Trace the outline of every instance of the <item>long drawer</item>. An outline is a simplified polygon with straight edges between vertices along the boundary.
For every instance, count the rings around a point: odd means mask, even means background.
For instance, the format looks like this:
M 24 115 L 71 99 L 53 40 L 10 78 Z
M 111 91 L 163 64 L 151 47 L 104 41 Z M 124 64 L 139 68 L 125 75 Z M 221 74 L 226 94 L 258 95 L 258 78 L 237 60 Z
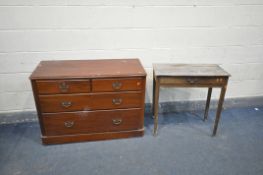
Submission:
M 39 80 L 36 82 L 37 88 L 39 94 L 47 94 L 72 93 L 85 93 L 90 92 L 91 88 L 90 81 L 89 79 L 78 79 L 74 80 Z
M 206 87 L 211 85 L 216 86 L 221 86 L 227 83 L 227 79 L 222 77 L 215 78 L 207 77 L 201 77 L 203 78 L 197 77 L 193 78 L 193 77 L 186 78 L 182 77 L 182 78 L 177 77 L 176 79 L 172 77 L 161 78 L 160 83 L 163 85 L 171 85 L 169 84 L 176 85 L 184 86 L 188 87 L 188 86 L 192 87 L 196 86 L 197 87 Z
M 79 112 L 72 112 L 49 114 L 43 114 L 43 122 L 45 126 L 45 134 L 49 136 L 56 135 L 60 135 L 88 133 L 103 132 L 124 131 L 142 129 L 143 127 L 143 120 L 142 109 L 124 109 L 120 110 L 107 110 L 101 111 Z
M 123 93 L 121 92 L 118 92 L 114 93 L 104 93 L 78 94 L 44 95 L 40 95 L 39 97 L 41 112 L 46 113 L 60 112 L 73 111 L 87 111 L 91 110 L 110 109 L 133 108 L 139 107 L 143 105 L 143 100 L 142 93 L 140 92 L 127 92 Z
M 121 91 L 125 91 L 138 90 L 142 90 L 143 86 L 144 88 L 143 79 L 141 78 L 117 78 L 113 79 L 93 79 L 92 82 L 92 91 L 95 92 L 104 92 Z

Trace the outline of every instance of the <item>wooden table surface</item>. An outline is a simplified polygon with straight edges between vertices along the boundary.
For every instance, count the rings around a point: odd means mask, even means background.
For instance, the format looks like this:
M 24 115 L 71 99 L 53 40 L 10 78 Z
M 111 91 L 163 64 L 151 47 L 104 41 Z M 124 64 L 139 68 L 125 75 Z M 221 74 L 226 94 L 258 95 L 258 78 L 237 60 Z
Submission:
M 230 76 L 230 74 L 228 73 L 219 66 L 215 64 L 153 64 L 153 68 L 155 72 L 155 76 Z

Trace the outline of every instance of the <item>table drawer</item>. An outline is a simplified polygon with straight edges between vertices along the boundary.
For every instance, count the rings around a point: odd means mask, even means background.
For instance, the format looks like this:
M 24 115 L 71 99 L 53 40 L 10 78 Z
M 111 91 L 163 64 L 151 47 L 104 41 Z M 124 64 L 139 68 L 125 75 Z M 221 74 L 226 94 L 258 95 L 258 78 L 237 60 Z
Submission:
M 190 87 L 200 87 L 205 86 L 203 87 L 216 86 L 222 86 L 226 84 L 227 84 L 227 78 L 215 77 L 214 78 L 210 77 L 164 77 L 160 79 L 160 83 L 163 85 L 174 85 Z
M 48 113 L 56 112 L 75 111 L 82 111 L 105 109 L 111 109 L 130 108 L 134 108 L 142 106 L 142 93 L 138 92 L 133 92 L 123 93 L 119 92 L 117 93 L 109 93 L 87 94 L 74 94 L 52 95 L 40 95 L 39 97 L 41 112 Z
M 47 114 L 43 114 L 43 122 L 45 130 L 45 134 L 49 136 L 56 135 L 62 135 L 87 133 L 106 132 L 135 130 L 143 128 L 143 120 L 142 109 L 129 109 L 127 110 L 109 110 L 89 112 L 75 112 L 67 113 Z
M 143 84 L 143 79 L 141 78 L 117 78 L 115 79 L 93 79 L 92 82 L 92 91 L 95 92 L 104 92 L 119 91 L 138 90 L 142 90 L 144 85 Z
M 37 89 L 39 94 L 51 94 L 68 93 L 85 93 L 90 92 L 91 89 L 90 84 L 90 80 L 88 79 L 79 79 L 77 80 L 40 80 L 36 81 Z

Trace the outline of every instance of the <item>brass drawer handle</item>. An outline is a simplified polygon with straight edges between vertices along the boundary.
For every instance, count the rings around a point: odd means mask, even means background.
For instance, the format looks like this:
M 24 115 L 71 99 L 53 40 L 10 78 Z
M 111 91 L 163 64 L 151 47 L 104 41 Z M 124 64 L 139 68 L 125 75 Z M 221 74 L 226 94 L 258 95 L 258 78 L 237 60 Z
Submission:
M 72 106 L 72 102 L 68 101 L 63 101 L 65 102 L 61 102 L 61 106 L 67 108 L 71 106 Z
M 65 121 L 64 124 L 64 126 L 68 128 L 72 128 L 74 125 L 74 121 Z
M 115 82 L 111 84 L 113 85 L 112 86 L 114 90 L 118 90 L 121 89 L 122 85 L 122 83 L 120 82 Z
M 199 80 L 196 78 L 190 78 L 186 79 L 187 82 L 191 84 L 193 84 L 197 82 Z
M 122 119 L 112 119 L 112 123 L 115 125 L 120 125 L 122 123 Z
M 113 100 L 112 98 L 112 103 L 115 105 L 120 105 L 122 103 L 122 99 L 120 98 L 114 98 Z
M 59 88 L 61 91 L 62 92 L 67 92 L 69 88 L 69 85 L 66 84 L 66 82 L 63 82 L 59 84 Z

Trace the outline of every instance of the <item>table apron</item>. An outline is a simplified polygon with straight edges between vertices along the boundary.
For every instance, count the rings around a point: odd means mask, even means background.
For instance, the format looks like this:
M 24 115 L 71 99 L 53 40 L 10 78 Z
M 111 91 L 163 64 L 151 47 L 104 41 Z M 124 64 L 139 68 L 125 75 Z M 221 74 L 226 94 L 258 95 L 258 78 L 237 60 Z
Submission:
M 223 87 L 226 85 L 227 85 L 228 78 L 222 77 L 209 78 L 205 77 L 204 78 L 196 77 L 158 77 L 158 81 L 160 86 L 170 86 L 189 87 Z

